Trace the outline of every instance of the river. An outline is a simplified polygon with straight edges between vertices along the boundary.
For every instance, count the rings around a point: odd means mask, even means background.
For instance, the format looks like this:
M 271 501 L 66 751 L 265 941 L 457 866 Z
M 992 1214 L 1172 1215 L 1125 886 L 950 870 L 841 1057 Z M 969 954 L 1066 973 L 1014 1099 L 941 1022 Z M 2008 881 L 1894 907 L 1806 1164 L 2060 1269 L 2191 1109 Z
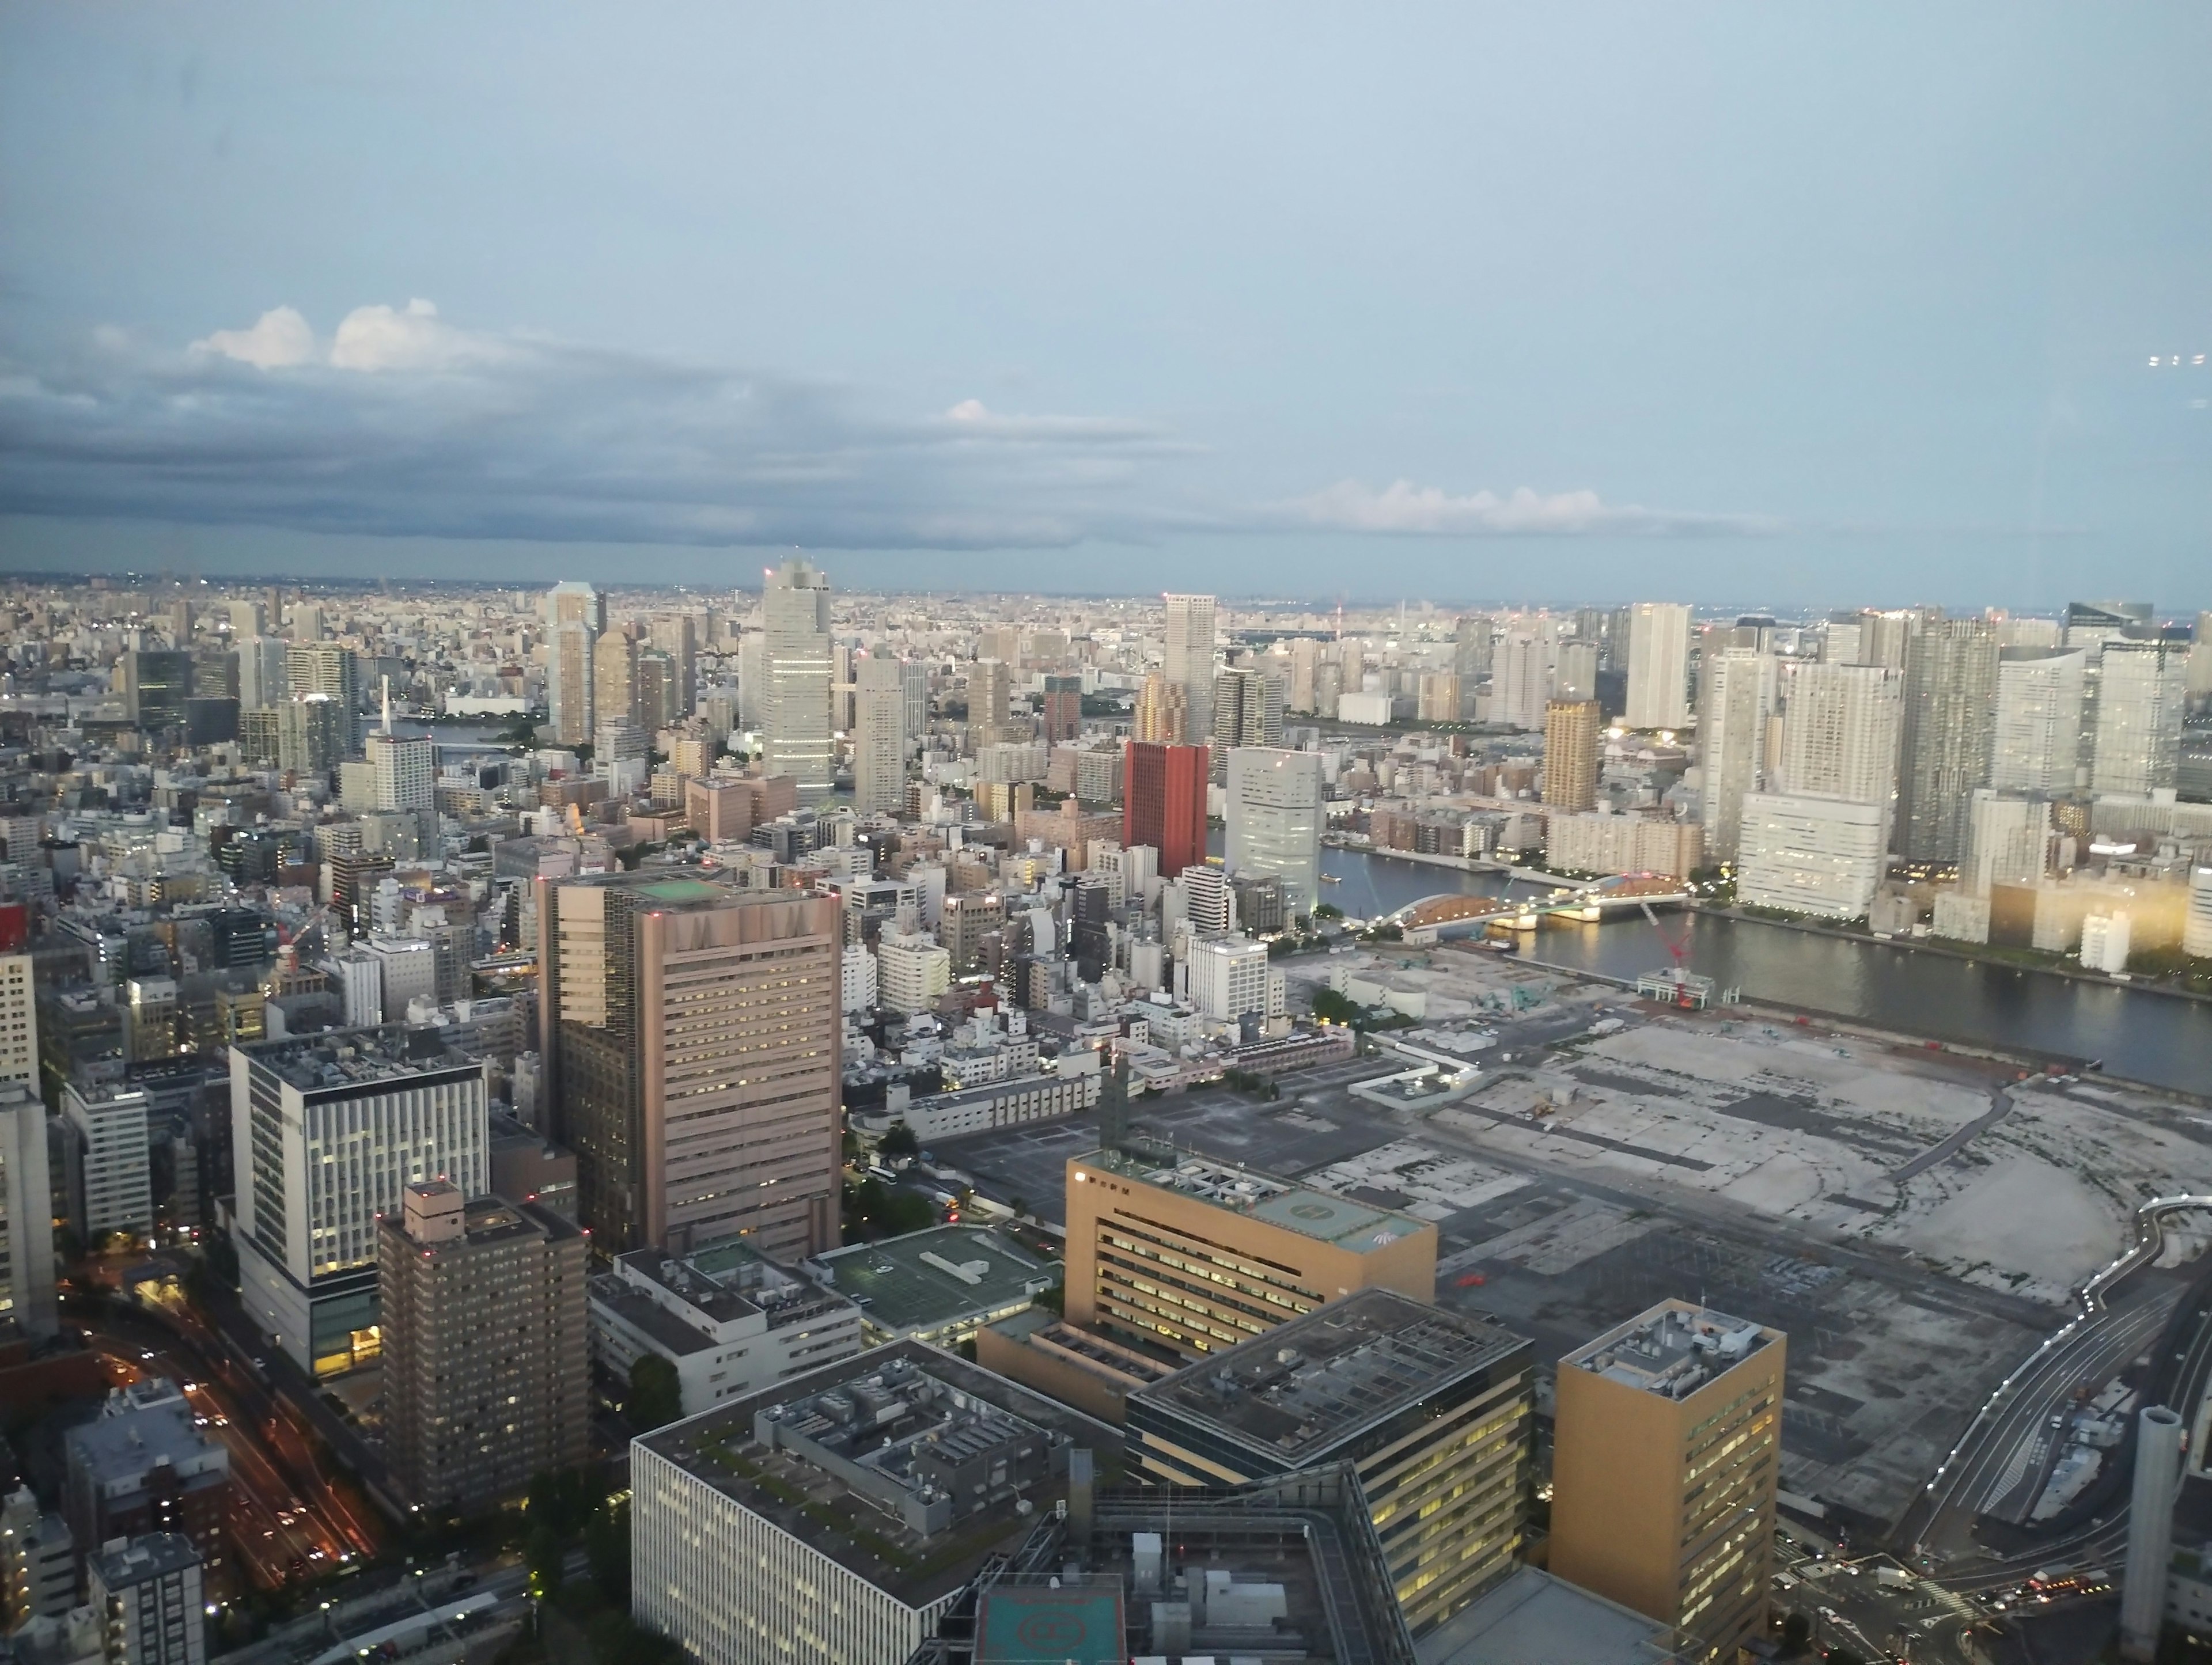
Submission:
M 2212 1091 L 2212 1006 L 2154 993 L 1963 960 L 1887 945 L 1818 935 L 1753 921 L 1669 909 L 1660 914 L 1658 928 L 1639 915 L 1594 924 L 1550 921 L 1521 941 L 1529 959 L 1626 979 L 1670 964 L 1669 942 L 1680 945 L 1689 969 L 1756 1000 L 1844 1016 L 1903 1032 L 2097 1060 L 2113 1075 L 2201 1093 Z M 1322 870 L 1341 882 L 1323 885 L 1323 897 L 1354 917 L 1372 917 L 1431 894 L 1504 894 L 1508 883 L 1501 875 L 1465 872 L 1380 854 L 1325 848 Z

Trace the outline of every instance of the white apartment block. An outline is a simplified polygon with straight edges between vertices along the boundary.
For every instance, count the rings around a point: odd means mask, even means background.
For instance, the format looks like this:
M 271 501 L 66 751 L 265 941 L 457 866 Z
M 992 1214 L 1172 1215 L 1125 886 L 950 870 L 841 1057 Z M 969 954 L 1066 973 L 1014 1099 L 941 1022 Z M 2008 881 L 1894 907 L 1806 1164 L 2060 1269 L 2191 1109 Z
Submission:
M 0 1081 L 0 1200 L 7 1210 L 0 1225 L 0 1317 L 12 1318 L 23 1331 L 33 1336 L 52 1335 L 58 1328 L 47 1117 L 32 1083 Z
M 1903 672 L 1886 666 L 1814 663 L 1792 666 L 1781 689 L 1784 705 L 1779 770 L 1770 791 L 1793 796 L 1820 796 L 1884 806 L 1886 813 L 1894 805 L 1902 718 Z
M 72 1224 L 88 1244 L 117 1232 L 137 1237 L 149 1235 L 153 1225 L 150 1156 L 148 1132 L 149 1097 L 142 1090 L 119 1090 L 108 1084 L 72 1080 L 64 1085 L 63 1108 Z
M 1255 1015 L 1263 1018 L 1281 1014 L 1281 1000 L 1271 994 L 1269 955 L 1264 944 L 1238 936 L 1202 939 L 1193 944 L 1190 959 L 1189 996 L 1202 1019 L 1231 1024 L 1242 1018 Z
M 1738 903 L 1839 919 L 1854 919 L 1866 915 L 1886 871 L 1885 812 L 1880 805 L 1818 798 L 1764 793 L 1749 795 L 1745 800 L 1741 852 L 1735 875 Z
M 1691 608 L 1680 604 L 1640 603 L 1630 610 L 1625 723 L 1632 729 L 1680 730 L 1688 723 L 1687 690 Z
M 1599 812 L 1549 816 L 1546 858 L 1554 870 L 1607 874 L 1651 873 L 1684 878 L 1705 862 L 1707 829 L 1693 823 L 1678 822 L 1658 816 Z
M 2199 862 L 2191 868 L 2182 950 L 2185 954 L 2200 958 L 2212 958 L 2212 862 Z
M 841 1011 L 848 1013 L 864 1013 L 874 1008 L 878 998 L 878 969 L 876 957 L 866 948 L 856 945 L 844 949 L 841 963 Z
M 35 992 L 32 958 L 27 953 L 0 957 L 0 1082 L 18 1081 L 36 1085 L 39 1073 Z
M 761 1258 L 741 1239 L 730 1239 L 678 1260 L 651 1248 L 617 1256 L 611 1271 L 590 1279 L 591 1344 L 595 1362 L 615 1379 L 625 1381 L 639 1358 L 656 1355 L 674 1367 L 680 1385 L 683 1415 L 690 1416 L 860 1352 L 864 1344 L 860 1310 L 844 1297 Z
M 2075 787 L 2087 678 L 2086 653 L 2079 649 L 2008 646 L 2000 651 L 1990 785 L 1997 789 L 2064 795 Z
M 927 933 L 905 933 L 886 929 L 880 935 L 877 951 L 878 999 L 884 1008 L 909 1016 L 927 1011 L 937 998 L 951 987 L 951 954 Z
M 2177 643 L 2112 640 L 2103 645 L 2098 683 L 2092 787 L 2097 795 L 2143 796 L 2176 785 L 2187 678 L 2187 646 Z

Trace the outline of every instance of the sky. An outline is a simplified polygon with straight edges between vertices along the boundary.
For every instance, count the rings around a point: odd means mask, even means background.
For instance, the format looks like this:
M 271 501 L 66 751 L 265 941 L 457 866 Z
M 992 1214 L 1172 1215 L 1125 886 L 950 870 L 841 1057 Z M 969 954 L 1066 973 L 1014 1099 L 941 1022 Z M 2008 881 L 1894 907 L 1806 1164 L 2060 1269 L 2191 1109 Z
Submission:
M 2212 605 L 2212 9 L 2201 6 L 890 6 L 245 5 L 0 4 L 0 569 L 746 584 L 796 548 L 848 586 L 1395 599 L 2054 607 L 2077 595 L 2144 597 L 2170 617 Z

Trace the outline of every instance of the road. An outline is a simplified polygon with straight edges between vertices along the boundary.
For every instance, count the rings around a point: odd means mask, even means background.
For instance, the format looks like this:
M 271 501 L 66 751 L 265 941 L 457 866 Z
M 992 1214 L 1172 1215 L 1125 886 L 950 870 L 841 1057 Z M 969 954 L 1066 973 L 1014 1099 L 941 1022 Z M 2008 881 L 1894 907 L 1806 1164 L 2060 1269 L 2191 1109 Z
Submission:
M 1775 1605 L 1779 1613 L 1802 1613 L 1818 1646 L 1847 1645 L 1869 1661 L 1906 1656 L 1918 1665 L 1982 1665 L 1983 1656 L 1968 1637 L 1990 1625 L 1988 1617 L 1934 1583 L 1917 1578 L 1887 1556 L 1856 1559 L 1836 1554 L 1834 1546 L 1796 1528 L 1777 1535 Z

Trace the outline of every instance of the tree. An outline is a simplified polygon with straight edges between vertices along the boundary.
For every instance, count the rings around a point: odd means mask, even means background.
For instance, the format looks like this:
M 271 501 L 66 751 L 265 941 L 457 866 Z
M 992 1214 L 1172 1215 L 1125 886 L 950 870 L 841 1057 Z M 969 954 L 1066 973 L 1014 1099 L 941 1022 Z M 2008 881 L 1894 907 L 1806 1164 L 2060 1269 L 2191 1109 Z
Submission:
M 611 1606 L 625 1611 L 629 1606 L 631 1573 L 630 1540 L 627 1505 L 609 1500 L 593 1513 L 585 1529 L 585 1547 L 591 1576 L 603 1599 Z
M 533 1526 L 526 1542 L 525 1553 L 532 1594 L 545 1600 L 559 1595 L 564 1579 L 565 1542 L 562 1535 L 548 1522 Z
M 918 1157 L 921 1149 L 917 1135 L 904 1120 L 893 1124 L 878 1140 L 878 1152 L 888 1159 L 909 1159 Z
M 1793 1655 L 1802 1651 L 1809 1643 L 1811 1636 L 1811 1623 L 1802 1613 L 1793 1611 L 1788 1614 L 1783 1624 L 1781 1636 L 1784 1651 Z
M 635 1431 L 643 1433 L 680 1419 L 683 1414 L 680 1377 L 674 1365 L 656 1353 L 643 1353 L 634 1362 L 629 1373 L 629 1391 L 624 1404 L 625 1413 Z

